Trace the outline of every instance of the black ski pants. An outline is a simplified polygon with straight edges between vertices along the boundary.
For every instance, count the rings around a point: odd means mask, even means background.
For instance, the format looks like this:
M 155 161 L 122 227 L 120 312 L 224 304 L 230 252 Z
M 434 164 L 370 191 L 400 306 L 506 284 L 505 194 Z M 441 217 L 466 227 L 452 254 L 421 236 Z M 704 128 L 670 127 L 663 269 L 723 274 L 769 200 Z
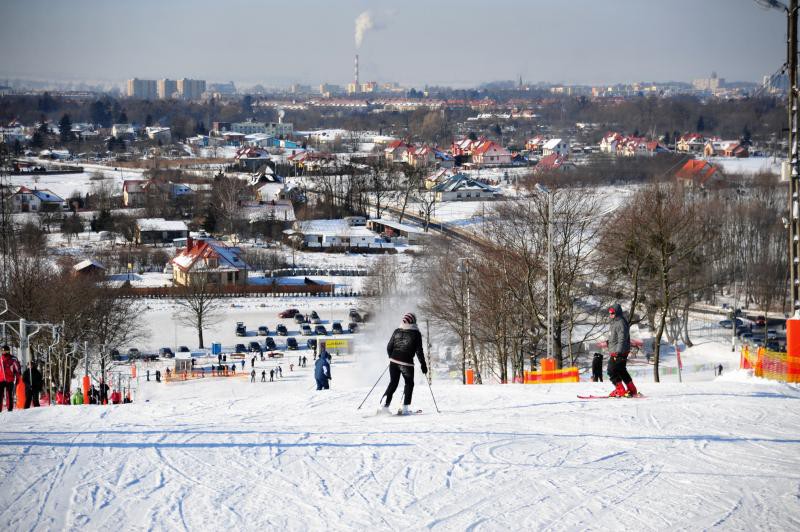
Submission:
M 607 372 L 611 381 L 615 385 L 621 382 L 626 384 L 632 382 L 632 379 L 626 368 L 628 353 L 622 353 L 615 356 L 609 357 Z
M 0 382 L 0 411 L 2 411 L 2 406 L 4 398 L 5 398 L 8 411 L 12 411 L 14 406 L 14 392 L 15 386 L 14 382 Z
M 26 392 L 25 403 L 24 408 L 27 409 L 31 407 L 32 404 L 35 407 L 40 407 L 39 397 L 40 391 L 34 391 L 30 388 L 26 388 Z
M 394 362 L 390 362 L 389 369 L 390 381 L 388 386 L 384 395 L 385 399 L 385 406 L 389 406 L 393 396 L 398 386 L 401 374 L 404 380 L 403 405 L 411 405 L 414 383 L 414 366 L 409 366 L 401 365 Z

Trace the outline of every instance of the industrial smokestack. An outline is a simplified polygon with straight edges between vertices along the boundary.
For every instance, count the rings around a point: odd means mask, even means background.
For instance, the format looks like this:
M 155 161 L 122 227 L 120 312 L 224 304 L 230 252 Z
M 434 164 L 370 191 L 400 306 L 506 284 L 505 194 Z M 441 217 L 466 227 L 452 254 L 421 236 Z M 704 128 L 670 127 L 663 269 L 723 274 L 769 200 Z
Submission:
M 354 76 L 355 92 L 360 92 L 359 71 L 359 55 L 357 54 L 355 55 L 354 68 Z

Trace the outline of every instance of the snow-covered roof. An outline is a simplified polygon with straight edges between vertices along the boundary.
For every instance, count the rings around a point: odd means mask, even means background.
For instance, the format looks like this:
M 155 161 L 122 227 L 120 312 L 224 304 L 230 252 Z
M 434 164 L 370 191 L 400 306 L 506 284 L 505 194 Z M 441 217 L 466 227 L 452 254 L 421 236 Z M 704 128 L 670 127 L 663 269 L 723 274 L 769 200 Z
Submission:
M 190 240 L 185 248 L 171 261 L 173 265 L 177 266 L 185 271 L 193 268 L 197 262 L 203 261 L 201 268 L 210 271 L 234 271 L 250 268 L 239 256 L 240 252 L 239 248 L 230 247 L 221 242 L 214 240 L 206 240 L 198 241 Z M 211 268 L 207 267 L 205 261 L 209 259 L 218 259 L 218 266 Z
M 376 237 L 375 233 L 362 226 L 350 226 L 345 219 L 332 219 L 330 220 L 312 220 L 297 222 L 295 226 L 297 231 L 306 235 L 310 234 L 324 236 L 363 237 Z
M 544 143 L 543 148 L 544 149 L 552 149 L 550 150 L 557 148 L 560 143 L 561 145 L 562 139 L 560 138 L 553 138 L 555 139 L 551 139 Z
M 185 222 L 177 220 L 167 220 L 163 218 L 142 218 L 137 220 L 137 225 L 140 231 L 167 231 L 171 232 L 176 231 L 188 231 L 188 227 L 186 226 Z
M 87 268 L 93 267 L 104 270 L 106 269 L 100 262 L 89 259 L 80 262 L 74 265 L 73 268 L 76 271 L 81 271 Z
M 458 173 L 445 181 L 437 184 L 433 188 L 434 191 L 439 192 L 451 192 L 459 190 L 467 191 L 472 190 L 496 193 L 496 189 L 479 181 L 473 179 L 462 173 Z
M 380 224 L 393 229 L 399 231 L 405 232 L 411 234 L 423 234 L 424 232 L 421 228 L 408 225 L 391 220 L 380 218 L 382 219 L 373 219 L 368 221 L 368 224 Z

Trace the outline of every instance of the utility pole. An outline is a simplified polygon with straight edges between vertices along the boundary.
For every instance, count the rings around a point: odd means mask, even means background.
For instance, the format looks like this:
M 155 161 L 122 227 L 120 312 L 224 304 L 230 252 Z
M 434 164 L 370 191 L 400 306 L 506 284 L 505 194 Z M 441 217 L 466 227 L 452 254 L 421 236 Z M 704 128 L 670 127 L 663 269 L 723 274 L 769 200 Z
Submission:
M 800 116 L 798 108 L 798 82 L 797 78 L 798 68 L 798 0 L 791 0 L 788 12 L 788 65 L 789 87 L 789 157 L 791 169 L 789 184 L 789 259 L 792 309 L 794 317 L 800 318 L 800 258 L 800 203 L 800 162 L 798 124 Z

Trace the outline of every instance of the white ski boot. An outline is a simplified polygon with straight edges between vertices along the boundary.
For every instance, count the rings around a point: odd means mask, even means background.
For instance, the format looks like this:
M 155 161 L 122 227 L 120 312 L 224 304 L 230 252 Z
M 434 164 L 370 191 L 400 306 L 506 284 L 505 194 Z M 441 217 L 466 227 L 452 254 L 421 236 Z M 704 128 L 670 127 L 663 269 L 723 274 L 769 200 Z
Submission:
M 403 405 L 401 409 L 399 409 L 397 415 L 410 415 L 411 413 L 408 407 L 408 405 Z
M 378 415 L 391 415 L 391 412 L 389 407 L 387 406 L 383 406 L 379 408 L 377 412 Z

